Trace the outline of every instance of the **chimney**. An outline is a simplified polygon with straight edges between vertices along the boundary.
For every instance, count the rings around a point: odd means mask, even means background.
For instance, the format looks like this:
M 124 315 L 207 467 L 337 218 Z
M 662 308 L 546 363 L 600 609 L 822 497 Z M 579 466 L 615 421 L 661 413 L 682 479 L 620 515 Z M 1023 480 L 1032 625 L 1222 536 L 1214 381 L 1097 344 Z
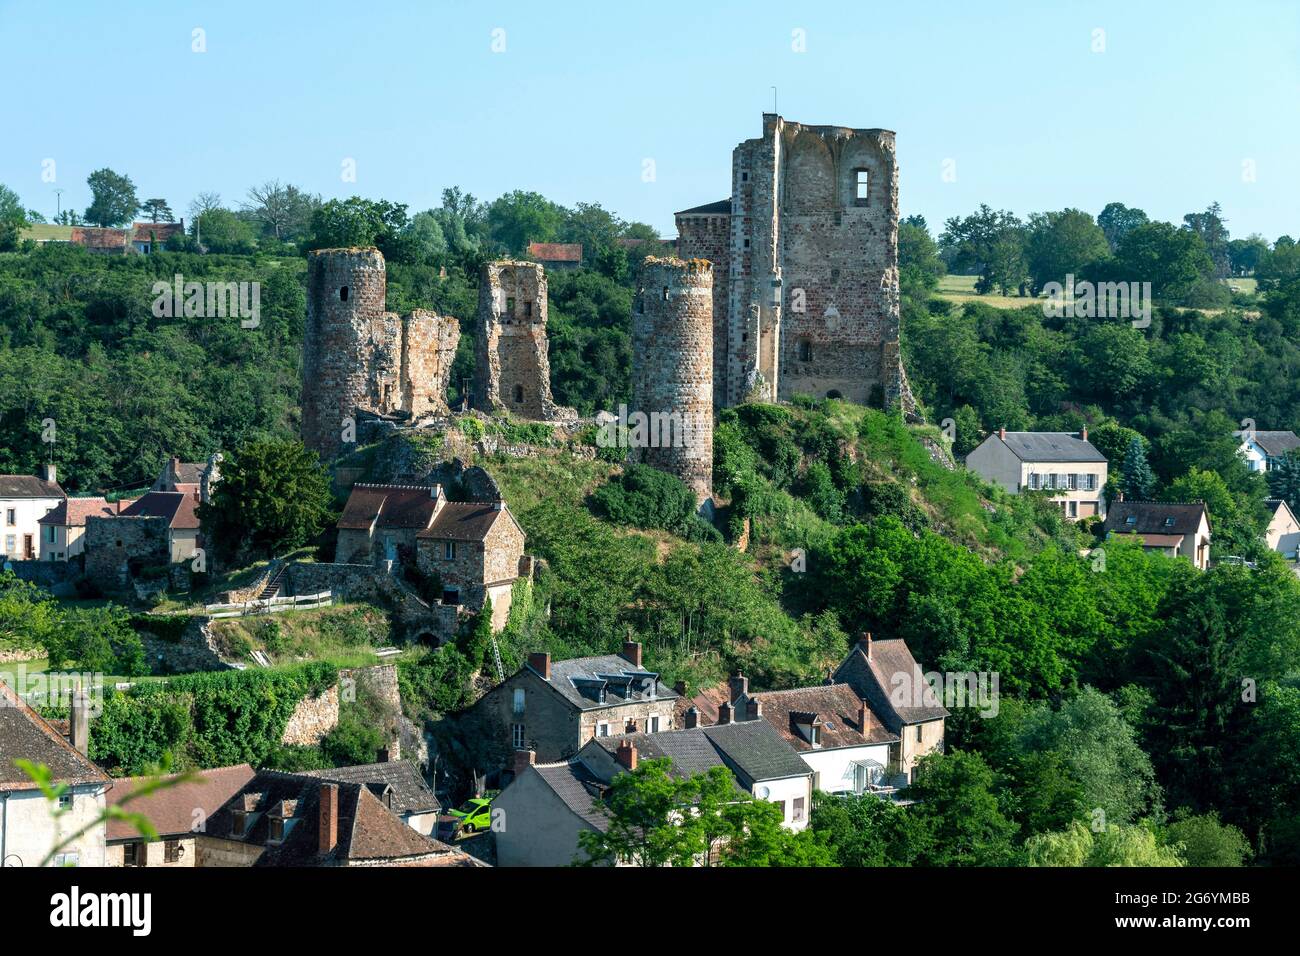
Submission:
M 732 723 L 732 709 L 729 703 L 725 701 L 719 705 L 717 725 L 726 725 Z
M 684 727 L 687 729 L 692 729 L 699 726 L 699 714 L 698 710 L 694 705 L 686 710 L 684 717 Z
M 518 750 L 514 752 L 512 762 L 512 769 L 515 779 L 518 779 L 528 767 L 534 765 L 536 755 L 534 750 Z
M 616 752 L 616 759 L 619 765 L 629 771 L 634 771 L 637 767 L 638 759 L 637 748 L 630 740 L 623 740 L 619 745 Z
M 46 482 L 55 483 L 57 480 L 56 466 L 52 462 L 44 465 L 44 478 Z
M 88 756 L 89 721 L 88 700 L 83 690 L 79 687 L 74 690 L 71 701 L 69 727 L 69 741 L 74 748 L 84 756 Z
M 866 657 L 870 660 L 872 655 L 872 635 L 870 631 L 865 631 L 860 635 L 859 642 L 859 646 Z
M 1124 502 L 1124 493 L 1122 489 L 1116 491 L 1116 500 L 1120 502 Z
M 999 438 L 1005 442 L 1006 436 L 1006 430 L 1005 426 L 1001 426 L 999 430 Z
M 528 655 L 528 664 L 535 671 L 545 680 L 550 680 L 550 656 L 549 652 L 533 652 Z
M 729 680 L 730 696 L 729 701 L 734 704 L 741 697 L 747 694 L 748 690 L 748 680 L 742 674 L 738 673 Z
M 331 852 L 337 844 L 338 834 L 338 806 L 339 796 L 338 785 L 333 783 L 326 783 L 321 785 L 319 792 L 319 853 L 324 854 Z
M 624 641 L 621 656 L 635 667 L 641 668 L 642 664 L 642 643 L 633 641 Z
M 681 697 L 687 697 L 688 685 L 685 680 L 678 680 L 673 687 L 674 692 Z
M 861 699 L 859 707 L 859 723 L 860 731 L 865 738 L 867 736 L 870 728 L 871 712 L 868 703 L 865 699 Z
M 1087 443 L 1088 439 L 1088 429 L 1086 425 L 1084 425 L 1081 430 L 1081 440 Z
M 747 709 L 748 714 L 747 719 L 751 721 L 762 719 L 762 702 L 755 698 L 751 698 L 748 702 Z
M 170 459 L 169 470 L 169 476 L 174 483 L 180 476 L 180 457 L 174 456 Z

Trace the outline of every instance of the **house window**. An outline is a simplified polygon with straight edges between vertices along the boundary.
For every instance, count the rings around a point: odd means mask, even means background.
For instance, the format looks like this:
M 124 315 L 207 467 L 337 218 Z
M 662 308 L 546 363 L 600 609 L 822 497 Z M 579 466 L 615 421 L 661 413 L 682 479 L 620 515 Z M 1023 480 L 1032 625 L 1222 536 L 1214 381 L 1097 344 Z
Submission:
M 531 319 L 532 315 L 532 304 L 531 300 L 524 303 L 524 317 L 530 319 Z
M 664 286 L 662 290 L 662 300 L 666 302 L 670 300 L 670 290 L 668 286 Z
M 451 606 L 459 606 L 460 602 L 458 589 L 445 589 L 442 598 L 442 604 Z
M 512 726 L 512 744 L 515 750 L 523 750 L 525 746 L 525 725 L 522 723 L 514 723 Z
M 597 723 L 596 734 L 599 737 L 609 737 L 609 724 L 606 722 Z
M 164 849 L 164 861 L 167 863 L 175 863 L 180 861 L 182 854 L 182 849 L 180 841 L 176 840 L 170 840 L 165 842 Z M 273 824 L 279 822 L 282 834 L 283 820 L 276 820 Z
M 56 854 L 54 858 L 54 867 L 79 867 L 79 852 L 66 853 Z
M 348 286 L 343 286 L 340 290 L 339 297 L 340 295 L 340 300 L 346 302 L 349 298 L 349 290 Z
M 923 740 L 923 726 L 919 724 L 916 727 L 916 742 L 920 744 Z
M 522 404 L 524 400 L 524 387 L 520 384 L 516 384 L 514 387 L 514 400 L 516 404 Z
M 1032 490 L 1037 490 L 1040 484 L 1039 475 L 1035 473 L 1030 473 L 1028 480 L 1028 487 Z
M 56 542 L 56 527 L 50 524 L 47 528 L 47 542 L 52 543 Z
M 802 362 L 812 362 L 812 346 L 810 340 L 806 339 L 801 339 L 798 343 L 797 350 L 798 356 L 798 360 Z
M 455 560 L 456 556 L 456 544 L 452 541 L 445 541 L 443 544 L 443 554 L 444 560 L 449 561 Z
M 800 822 L 804 820 L 805 816 L 805 797 L 793 798 L 793 822 Z
M 59 810 L 64 811 L 71 809 L 73 801 L 73 795 L 69 792 L 64 792 L 58 796 L 58 806 Z
M 6 520 L 7 525 L 12 526 L 16 525 L 16 510 L 11 508 L 7 509 Z
M 649 717 L 648 723 L 649 723 L 648 729 L 650 733 L 657 733 L 660 729 L 660 720 L 659 716 L 655 715 Z
M 140 866 L 144 864 L 143 844 L 139 842 L 132 842 L 123 845 L 123 865 L 129 867 Z
M 1092 491 L 1096 489 L 1096 480 L 1097 476 L 1094 474 L 1086 474 L 1084 477 L 1084 490 Z
M 855 185 L 855 205 L 866 205 L 868 200 L 869 192 L 869 171 L 865 169 L 854 169 Z
M 748 239 L 744 239 L 743 244 L 743 248 L 747 249 L 750 248 L 750 240 Z
M 247 826 L 247 812 L 237 810 L 232 812 L 232 835 L 236 837 L 241 837 L 245 835 Z
M 5 552 L 9 554 L 15 553 L 16 545 L 16 536 L 11 534 L 5 537 Z
M 742 172 L 742 176 L 741 181 L 744 182 L 748 182 L 748 172 Z
M 271 817 L 269 821 L 269 828 L 268 841 L 277 843 L 282 842 L 284 838 L 284 819 L 276 817 Z
M 1172 527 L 1176 520 L 1172 517 L 1166 517 L 1163 524 L 1167 527 Z
M 1126 525 L 1135 526 L 1137 519 L 1135 515 L 1128 515 L 1125 520 Z
M 515 299 L 512 297 L 508 297 L 506 303 L 506 314 L 513 316 L 515 309 Z
M 513 692 L 513 713 L 517 715 L 523 714 L 525 709 L 525 690 L 522 688 L 515 688 Z

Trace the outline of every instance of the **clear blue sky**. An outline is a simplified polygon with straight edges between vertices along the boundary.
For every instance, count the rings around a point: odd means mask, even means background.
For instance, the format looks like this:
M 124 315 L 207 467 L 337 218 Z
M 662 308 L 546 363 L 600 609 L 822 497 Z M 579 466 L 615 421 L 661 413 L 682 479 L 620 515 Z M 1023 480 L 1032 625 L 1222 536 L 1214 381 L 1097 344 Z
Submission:
M 736 143 L 757 134 L 776 85 L 780 113 L 796 121 L 894 129 L 898 133 L 902 211 L 925 215 L 933 227 L 984 202 L 1019 213 L 1076 206 L 1096 214 L 1108 200 L 1123 201 L 1167 221 L 1220 200 L 1233 235 L 1300 236 L 1300 5 L 1294 0 L 1075 2 L 1068 0 L 817 3 L 523 2 L 272 0 L 0 2 L 0 39 L 8 88 L 0 104 L 0 180 L 49 217 L 61 186 L 64 205 L 87 206 L 86 174 L 103 165 L 131 175 L 142 198 L 164 196 L 180 214 L 198 191 L 216 191 L 233 206 L 251 184 L 276 177 L 331 198 L 355 194 L 406 202 L 412 212 L 438 205 L 441 189 L 454 183 L 487 200 L 514 188 L 536 190 L 563 204 L 590 201 L 673 235 L 672 211 L 729 195 L 730 152 Z M 356 160 L 356 184 L 340 180 L 344 158 Z M 195 27 L 205 30 L 207 53 L 190 51 Z M 55 159 L 57 184 L 40 179 L 45 159 Z M 795 29 L 806 30 L 806 53 L 791 50 Z M 943 160 L 955 160 L 956 182 L 941 180 Z M 1256 182 L 1242 182 L 1242 161 L 1255 161 Z M 656 181 L 641 181 L 646 158 L 655 161 Z M 493 30 L 504 30 L 505 52 L 493 53 Z M 1105 30 L 1105 52 L 1091 52 L 1097 28 Z

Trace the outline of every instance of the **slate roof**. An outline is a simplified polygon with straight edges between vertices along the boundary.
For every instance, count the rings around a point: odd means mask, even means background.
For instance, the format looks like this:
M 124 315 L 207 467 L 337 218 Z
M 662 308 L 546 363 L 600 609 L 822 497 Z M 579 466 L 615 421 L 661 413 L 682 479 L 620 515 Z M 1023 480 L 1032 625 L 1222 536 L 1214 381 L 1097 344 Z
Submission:
M 618 655 L 597 656 L 574 658 L 561 661 L 553 661 L 550 666 L 550 680 L 546 682 L 559 692 L 573 706 L 582 710 L 607 708 L 627 703 L 650 699 L 645 692 L 638 692 L 629 686 L 629 693 L 620 693 L 620 687 L 615 684 L 607 685 L 604 703 L 583 694 L 574 682 L 574 678 L 594 678 L 600 674 L 619 675 L 627 673 L 642 674 L 650 673 L 635 667 L 626 659 Z M 653 699 L 675 700 L 678 695 L 656 678 Z
M 73 527 L 84 527 L 88 516 L 109 517 L 118 515 L 121 508 L 131 502 L 109 502 L 100 496 L 86 498 L 69 498 L 65 499 L 39 519 L 39 524 Z
M 1203 516 L 1209 519 L 1204 503 L 1177 503 L 1146 501 L 1116 501 L 1111 503 L 1105 525 L 1106 533 L 1149 535 L 1170 535 L 1183 536 L 1196 533 Z
M 0 475 L 0 499 L 13 498 L 61 498 L 67 496 L 57 482 L 50 482 L 34 476 L 26 475 Z
M 630 741 L 637 747 L 638 759 L 672 758 L 675 774 L 686 775 L 703 772 L 715 766 L 727 766 L 747 788 L 757 781 L 808 775 L 809 768 L 790 745 L 764 719 L 727 724 L 667 731 L 651 734 L 636 734 L 593 739 L 601 747 L 613 755 L 624 741 Z
M 497 521 L 509 513 L 505 507 L 498 511 L 492 503 L 464 502 L 447 502 L 435 517 L 433 524 L 418 534 L 417 538 L 464 541 L 481 541 L 485 539 Z
M 367 530 L 373 524 L 379 529 L 424 529 L 428 527 L 438 503 L 437 495 L 441 495 L 440 485 L 424 486 L 369 484 L 358 484 L 353 486 L 337 527 L 341 529 Z
M 530 242 L 528 249 L 528 256 L 543 262 L 549 261 L 558 262 L 582 262 L 583 244 L 561 243 L 550 243 Z
M 868 717 L 866 730 L 860 726 L 861 698 L 847 684 L 837 683 L 808 687 L 752 693 L 748 695 L 762 704 L 762 717 L 789 743 L 801 752 L 814 750 L 813 744 L 794 727 L 796 714 L 813 714 L 822 720 L 819 750 L 897 742 L 900 736 L 888 730 L 868 707 Z
M 693 706 L 697 709 L 699 725 L 711 725 L 717 722 L 721 703 L 730 701 L 730 689 L 728 681 L 723 681 L 713 686 L 704 688 L 692 695 L 679 697 L 674 706 L 675 725 L 684 726 L 685 713 Z
M 310 771 L 302 775 L 342 783 L 364 783 L 379 797 L 388 786 L 392 788 L 392 810 L 398 814 L 416 814 L 441 811 L 441 806 L 433 791 L 428 786 L 415 763 L 406 759 L 381 763 Z
M 1268 457 L 1280 457 L 1289 451 L 1300 447 L 1300 439 L 1293 431 L 1273 431 L 1255 431 L 1255 442 Z
M 319 848 L 320 791 L 327 782 L 310 775 L 261 770 L 210 818 L 206 833 L 210 837 L 264 847 L 264 852 L 256 860 L 255 866 L 331 866 L 360 863 L 395 865 L 478 865 L 465 854 L 412 829 L 384 805 L 365 783 L 337 783 L 339 800 L 337 844 L 323 855 Z M 270 811 L 286 801 L 292 801 L 293 818 L 287 822 L 283 843 L 270 843 Z M 235 836 L 233 809 L 245 806 L 249 812 L 247 833 Z
M 1278 512 L 1284 508 L 1291 514 L 1291 510 L 1285 499 L 1273 498 L 1267 498 L 1265 503 L 1269 510 L 1271 516 L 1276 517 Z
M 0 681 L 0 792 L 36 790 L 38 786 L 13 762 L 21 758 L 48 767 L 55 783 L 78 784 L 109 783 L 109 777 L 68 742 L 67 738 L 37 714 L 6 684 Z
M 160 517 L 166 520 L 171 529 L 198 529 L 200 525 L 197 515 L 197 498 L 192 494 L 181 492 L 149 491 L 131 503 L 119 513 L 123 517 Z
M 1003 441 L 1017 457 L 1026 462 L 1053 462 L 1102 463 L 1108 460 L 1089 442 L 1084 440 L 1074 433 L 1054 432 L 1014 432 L 1008 431 Z
M 731 198 L 721 200 L 675 212 L 674 216 L 697 215 L 727 215 L 731 214 L 732 203 Z
M 232 766 L 199 771 L 190 779 L 131 800 L 124 808 L 129 812 L 143 814 L 156 829 L 161 838 L 192 834 L 195 824 L 194 810 L 202 810 L 205 819 L 213 814 L 254 777 L 254 771 L 247 763 Z M 121 805 L 147 778 L 124 778 L 116 781 L 106 797 L 109 806 Z M 106 825 L 108 841 L 142 839 L 138 830 L 129 821 L 111 818 Z
M 607 786 L 581 762 L 575 759 L 566 762 L 551 764 L 539 764 L 532 767 L 545 784 L 580 818 L 602 832 L 608 828 L 608 818 L 599 807 L 600 799 Z
M 869 659 L 860 642 L 855 645 L 833 676 L 834 682 L 847 684 L 855 694 L 868 699 L 874 712 L 881 717 L 890 730 L 897 733 L 904 726 L 948 717 L 949 713 L 940 703 L 925 680 L 921 669 L 902 638 L 873 640 Z M 896 680 L 896 675 L 909 675 L 905 684 Z M 897 694 L 903 694 L 903 702 L 894 700 Z

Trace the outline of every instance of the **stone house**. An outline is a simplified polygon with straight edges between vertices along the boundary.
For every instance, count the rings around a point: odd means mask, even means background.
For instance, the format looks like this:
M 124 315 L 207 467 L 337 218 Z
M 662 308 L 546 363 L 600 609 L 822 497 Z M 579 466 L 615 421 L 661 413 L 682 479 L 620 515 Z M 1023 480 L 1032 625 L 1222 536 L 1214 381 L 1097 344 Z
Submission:
M 527 663 L 478 700 L 460 719 L 481 725 L 483 735 L 500 744 L 488 757 L 488 747 L 481 748 L 486 761 L 508 751 L 533 751 L 544 763 L 568 759 L 591 739 L 673 729 L 676 693 L 661 684 L 657 674 L 643 669 L 641 644 L 627 641 L 621 654 L 585 657 L 553 662 L 549 653 L 530 653 Z
M 377 565 L 385 560 L 406 564 L 414 563 L 416 555 L 416 535 L 430 526 L 437 512 L 447 504 L 442 485 L 418 486 L 357 483 L 352 488 L 344 510 L 337 524 L 338 537 L 335 555 L 336 563 Z
M 583 245 L 579 243 L 553 243 L 531 242 L 528 247 L 528 258 L 541 264 L 549 270 L 563 269 L 576 269 L 581 266 L 583 257 Z
M 682 778 L 723 766 L 731 772 L 738 791 L 781 805 L 785 827 L 797 831 L 807 826 L 812 797 L 812 772 L 783 738 L 765 720 L 591 739 L 571 759 L 538 765 L 532 751 L 517 752 L 513 780 L 493 802 L 493 809 L 502 811 L 509 825 L 495 835 L 498 866 L 565 866 L 580 856 L 577 835 L 586 830 L 600 833 L 609 825 L 600 801 L 617 775 L 636 769 L 641 760 L 670 758 L 672 776 Z
M 85 544 L 84 538 L 87 517 L 114 517 L 131 504 L 131 500 L 111 502 L 101 497 L 76 498 L 70 497 L 63 500 L 40 519 L 40 561 L 66 561 L 83 553 Z
M 1300 447 L 1300 438 L 1293 431 L 1247 431 L 1240 447 L 1240 453 L 1245 457 L 1248 469 L 1253 472 L 1267 472 L 1273 469 L 1279 460 L 1288 453 Z
M 1050 499 L 1060 506 L 1066 517 L 1074 519 L 1105 515 L 1106 507 L 1103 492 L 1107 479 L 1108 461 L 1089 441 L 1086 427 L 1079 433 L 1033 432 L 1011 432 L 1003 428 L 990 435 L 966 457 L 965 466 L 990 482 L 1013 494 L 1026 490 L 1034 491 L 1045 490 L 1055 492 Z
M 917 761 L 931 752 L 943 752 L 945 721 L 948 713 L 927 681 L 903 639 L 873 640 L 870 633 L 865 633 L 831 677 L 833 683 L 847 685 L 857 697 L 866 701 L 890 733 L 898 735 L 898 743 L 891 744 L 886 777 L 903 777 L 900 783 L 914 780 Z
M 52 861 L 55 866 L 104 866 L 106 862 L 106 833 L 104 823 L 96 822 L 105 807 L 105 796 L 113 782 L 88 758 L 89 714 L 85 696 L 74 696 L 67 735 L 39 715 L 8 685 L 0 681 L 0 862 L 6 867 L 37 867 L 60 841 L 89 826 L 88 830 L 62 848 Z M 66 787 L 58 799 L 59 817 L 52 802 L 14 761 L 24 759 L 48 768 L 54 784 Z
M 341 784 L 350 783 L 363 784 L 384 801 L 386 806 L 407 825 L 425 835 L 434 836 L 441 807 L 439 800 L 425 781 L 415 761 L 397 759 L 385 762 L 304 772 L 302 775 Z
M 481 866 L 473 857 L 430 837 L 404 822 L 394 811 L 394 787 L 380 782 L 338 782 L 306 775 L 262 769 L 209 818 L 205 831 L 197 836 L 197 863 L 198 867 L 267 866 L 278 867 Z
M 0 560 L 38 560 L 40 548 L 40 519 L 57 506 L 67 497 L 57 482 L 54 465 L 47 465 L 44 478 L 26 475 L 0 475 Z
M 185 232 L 183 217 L 179 222 L 159 223 L 147 222 L 134 222 L 131 228 L 131 247 L 133 251 L 147 255 L 155 251 L 161 251 L 165 243 L 174 236 L 184 236 Z
M 211 501 L 211 494 L 220 479 L 220 467 L 223 457 L 220 453 L 213 453 L 206 462 L 183 462 L 177 457 L 170 458 L 150 488 L 151 491 L 178 492 L 197 496 L 200 502 L 207 503 Z
M 121 806 L 128 797 L 132 798 L 128 808 L 130 812 L 143 814 L 157 831 L 157 840 L 146 838 L 130 821 L 110 818 L 107 825 L 107 866 L 196 868 L 197 864 L 197 835 L 206 829 L 208 818 L 254 777 L 255 771 L 247 764 L 196 771 L 191 778 L 140 796 L 132 796 L 149 778 L 125 778 L 116 780 L 106 799 L 109 806 Z
M 203 544 L 197 510 L 200 495 L 196 492 L 150 491 L 124 506 L 116 516 L 89 515 L 85 519 L 84 547 L 87 577 L 102 587 L 112 590 L 124 589 L 144 568 L 192 561 Z
M 1265 531 L 1265 539 L 1269 549 L 1279 553 L 1289 560 L 1296 560 L 1300 550 L 1300 523 L 1284 499 L 1267 499 L 1266 503 L 1270 512 L 1270 519 Z
M 1121 498 L 1113 503 L 1104 527 L 1106 537 L 1132 535 L 1140 541 L 1144 550 L 1160 552 L 1172 557 L 1185 557 L 1198 569 L 1204 570 L 1209 567 L 1211 527 L 1208 511 L 1203 502 L 1181 503 L 1145 501 L 1126 501 Z

